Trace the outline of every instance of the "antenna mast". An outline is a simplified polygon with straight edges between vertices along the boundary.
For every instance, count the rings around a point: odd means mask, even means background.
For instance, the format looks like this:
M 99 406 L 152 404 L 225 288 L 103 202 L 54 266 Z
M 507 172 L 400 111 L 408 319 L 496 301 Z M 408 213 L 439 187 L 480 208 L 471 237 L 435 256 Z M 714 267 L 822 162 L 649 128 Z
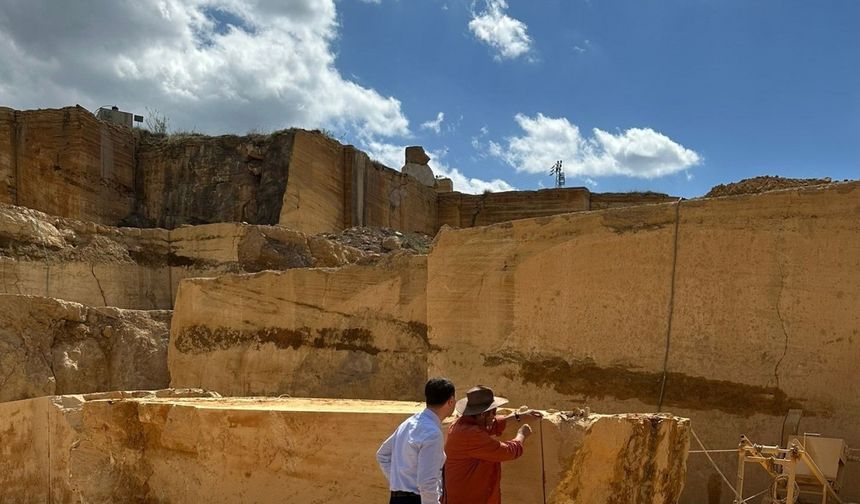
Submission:
M 550 175 L 555 177 L 555 188 L 562 188 L 565 184 L 565 176 L 564 171 L 562 167 L 562 161 L 558 160 L 553 166 L 551 170 Z

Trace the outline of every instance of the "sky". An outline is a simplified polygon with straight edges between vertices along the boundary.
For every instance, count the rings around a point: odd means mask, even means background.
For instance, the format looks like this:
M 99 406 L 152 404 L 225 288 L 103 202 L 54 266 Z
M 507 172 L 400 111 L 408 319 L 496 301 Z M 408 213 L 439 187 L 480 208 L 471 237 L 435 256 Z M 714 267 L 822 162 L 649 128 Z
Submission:
M 860 179 L 860 16 L 860 1 L 742 0 L 103 0 L 61 2 L 45 0 L 0 0 L 0 106 L 27 109 L 80 105 L 90 110 L 110 104 L 143 115 L 157 114 L 168 118 L 170 130 L 213 134 L 267 132 L 290 127 L 325 130 L 344 143 L 354 144 L 393 169 L 402 167 L 404 146 L 424 145 L 436 174 L 452 177 L 457 191 L 476 192 L 554 187 L 550 169 L 560 159 L 568 187 L 584 186 L 596 192 L 655 191 L 686 197 L 703 196 L 712 186 L 759 175 Z

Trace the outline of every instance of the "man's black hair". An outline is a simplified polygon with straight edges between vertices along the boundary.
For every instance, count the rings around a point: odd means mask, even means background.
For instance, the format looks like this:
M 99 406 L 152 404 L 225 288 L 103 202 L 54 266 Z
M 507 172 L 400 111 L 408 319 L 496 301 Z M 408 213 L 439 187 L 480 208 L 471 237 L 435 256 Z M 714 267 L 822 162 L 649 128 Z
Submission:
M 455 393 L 455 388 L 453 383 L 449 380 L 445 378 L 432 378 L 425 384 L 425 397 L 427 406 L 440 406 L 447 402 Z

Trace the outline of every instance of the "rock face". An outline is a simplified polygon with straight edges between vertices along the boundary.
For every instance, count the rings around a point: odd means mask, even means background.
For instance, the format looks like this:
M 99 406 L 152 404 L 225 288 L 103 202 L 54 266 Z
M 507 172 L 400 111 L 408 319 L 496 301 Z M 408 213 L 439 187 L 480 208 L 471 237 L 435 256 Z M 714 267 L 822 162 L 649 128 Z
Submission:
M 296 132 L 291 163 L 291 170 L 279 223 L 287 227 L 311 234 L 336 231 L 357 226 L 375 226 L 392 228 L 405 232 L 419 232 L 433 235 L 438 228 L 436 214 L 436 191 L 412 178 L 372 160 L 364 153 L 351 146 L 344 146 L 322 135 L 306 132 Z
M 134 139 L 130 129 L 100 121 L 80 106 L 57 109 L 20 111 L 0 107 L 0 202 L 25 206 L 56 215 L 70 216 L 102 224 L 114 225 L 124 216 L 130 214 L 134 204 Z
M 179 290 L 173 322 L 169 358 L 172 387 L 201 387 L 227 395 L 289 395 L 316 397 L 422 399 L 427 367 L 426 314 L 426 257 L 401 255 L 383 261 L 374 266 L 349 266 L 338 269 L 306 269 L 183 281 Z
M 205 319 L 207 334 L 229 334 L 249 340 L 229 352 L 201 337 L 197 365 L 187 355 L 170 363 L 174 379 L 183 372 L 190 377 L 173 383 L 246 393 L 244 379 L 256 393 L 338 394 L 342 397 L 364 397 L 383 383 L 390 387 L 380 397 L 417 392 L 424 375 L 446 375 L 461 387 L 488 382 L 516 403 L 569 409 L 587 405 L 606 412 L 663 410 L 693 418 L 700 436 L 709 447 L 734 447 L 741 432 L 760 442 L 776 443 L 786 410 L 801 407 L 806 413 L 802 430 L 844 437 L 849 445 L 860 443 L 856 420 L 860 407 L 852 392 L 858 378 L 856 332 L 860 326 L 860 182 L 755 195 L 631 207 L 510 222 L 483 228 L 442 231 L 427 258 L 426 312 L 416 290 L 404 296 L 401 269 L 362 273 L 373 280 L 355 281 L 351 268 L 327 274 L 304 272 L 183 283 L 171 340 L 177 340 L 183 317 Z M 373 386 L 303 389 L 297 370 L 333 384 L 349 381 L 312 366 L 362 361 L 355 356 L 331 360 L 332 350 L 305 344 L 329 327 L 363 328 L 375 334 L 407 334 L 404 330 L 381 324 L 377 312 L 387 317 L 393 305 L 416 303 L 409 317 L 397 314 L 394 319 L 428 326 L 427 352 L 373 342 L 380 354 L 399 348 L 411 353 L 415 380 L 395 382 L 384 370 L 403 376 L 402 367 L 366 365 Z M 695 458 L 683 502 L 724 501 L 730 496 L 707 481 L 717 477 L 707 461 Z M 304 331 L 294 344 L 306 351 L 274 350 L 270 327 Z M 212 370 L 229 369 L 231 383 L 210 386 Z M 860 494 L 859 484 L 851 481 L 844 490 L 849 499 Z M 290 305 L 328 299 L 326 305 L 295 308 Z M 427 358 L 427 372 L 419 377 L 422 359 Z
M 436 191 L 440 193 L 445 192 L 453 192 L 454 190 L 453 184 L 453 180 L 449 178 L 436 178 Z
M 111 308 L 94 308 L 60 300 L 28 296 L 0 295 L 0 401 L 11 401 L 44 395 L 85 393 L 113 390 L 152 389 L 165 388 L 169 382 L 167 366 L 167 346 L 171 312 L 126 310 Z
M 201 135 L 159 137 L 152 135 L 143 135 L 138 147 L 137 191 L 139 195 L 137 213 L 124 221 L 136 226 L 174 228 L 184 224 L 202 224 L 218 222 L 246 222 L 252 224 L 274 225 L 278 223 L 288 178 L 294 135 L 293 129 L 268 135 L 206 137 Z
M 629 414 L 619 415 L 586 414 L 582 416 L 554 413 L 539 421 L 529 420 L 535 434 L 525 441 L 523 458 L 503 464 L 502 494 L 507 502 L 542 502 L 542 457 L 546 476 L 547 503 L 555 504 L 627 503 L 636 504 L 677 503 L 684 487 L 690 427 L 688 420 L 666 415 Z M 518 424 L 512 421 L 501 439 L 509 439 L 515 437 Z
M 283 269 L 303 267 L 334 267 L 365 259 L 368 254 L 324 237 L 316 237 L 274 226 L 256 226 L 231 223 L 184 227 L 175 230 L 116 228 L 49 216 L 33 210 L 0 204 L 0 293 L 55 297 L 95 306 L 112 306 L 137 309 L 171 309 L 178 281 L 186 277 L 202 277 L 231 272 L 254 272 L 266 269 Z
M 414 178 L 424 185 L 430 187 L 435 187 L 436 181 L 433 171 L 428 165 L 424 165 L 408 163 L 401 168 L 401 172 Z
M 761 443 L 778 443 L 783 418 L 789 408 L 804 409 L 803 431 L 844 437 L 849 445 L 860 445 L 859 404 L 856 393 L 860 287 L 860 182 L 753 195 L 626 208 L 521 221 L 467 230 L 442 230 L 428 259 L 428 317 L 431 375 L 443 373 L 458 384 L 490 383 L 515 402 L 569 408 L 585 404 L 604 412 L 667 410 L 691 419 L 708 447 L 733 448 L 742 432 Z M 705 459 L 694 459 L 684 502 L 702 502 L 708 494 L 713 502 L 730 502 L 729 492 L 706 484 L 716 474 Z M 848 500 L 860 497 L 860 482 L 852 481 L 843 493 Z
M 553 192 L 540 191 L 508 192 L 491 198 L 453 193 L 450 179 L 437 181 L 428 165 L 429 158 L 421 146 L 408 147 L 402 172 L 388 168 L 352 146 L 344 146 L 320 132 L 291 129 L 267 135 L 225 136 L 214 137 L 192 134 L 159 136 L 102 122 L 81 107 L 20 112 L 0 107 L 0 202 L 21 205 L 63 217 L 90 221 L 105 225 L 176 228 L 180 226 L 225 222 L 243 222 L 262 225 L 280 225 L 309 234 L 336 232 L 356 226 L 390 227 L 403 232 L 434 234 L 444 224 L 460 227 L 493 223 L 512 218 L 524 218 L 657 201 L 656 195 L 611 195 L 590 205 L 587 190 L 581 187 Z M 447 197 L 437 199 L 437 191 Z
M 420 409 L 416 403 L 311 399 L 281 399 L 177 398 L 160 392 L 143 394 L 50 397 L 0 404 L 0 418 L 9 419 L 0 449 L 0 500 L 14 502 L 86 502 L 96 504 L 118 502 L 209 503 L 254 502 L 262 504 L 289 501 L 347 504 L 385 501 L 389 488 L 373 457 L 376 449 L 404 418 Z M 542 503 L 541 455 L 545 462 L 548 503 L 621 502 L 639 504 L 674 503 L 683 485 L 689 425 L 686 420 L 668 416 L 628 415 L 569 417 L 554 413 L 543 421 L 543 455 L 537 433 L 526 442 L 525 457 L 504 465 L 502 492 L 511 502 Z

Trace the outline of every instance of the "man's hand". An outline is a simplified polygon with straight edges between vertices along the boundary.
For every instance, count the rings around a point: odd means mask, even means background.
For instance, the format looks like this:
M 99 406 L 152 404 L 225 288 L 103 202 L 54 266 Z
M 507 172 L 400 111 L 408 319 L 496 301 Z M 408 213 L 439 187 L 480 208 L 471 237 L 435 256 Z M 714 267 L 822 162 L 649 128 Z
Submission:
M 542 418 L 544 414 L 540 411 L 529 409 L 527 407 L 523 407 L 518 410 L 510 414 L 506 418 L 505 416 L 506 420 L 514 419 L 519 422 L 524 418 L 528 417 L 535 418 Z
M 524 424 L 518 429 L 517 433 L 516 440 L 522 442 L 528 437 L 532 434 L 532 428 L 528 424 Z

